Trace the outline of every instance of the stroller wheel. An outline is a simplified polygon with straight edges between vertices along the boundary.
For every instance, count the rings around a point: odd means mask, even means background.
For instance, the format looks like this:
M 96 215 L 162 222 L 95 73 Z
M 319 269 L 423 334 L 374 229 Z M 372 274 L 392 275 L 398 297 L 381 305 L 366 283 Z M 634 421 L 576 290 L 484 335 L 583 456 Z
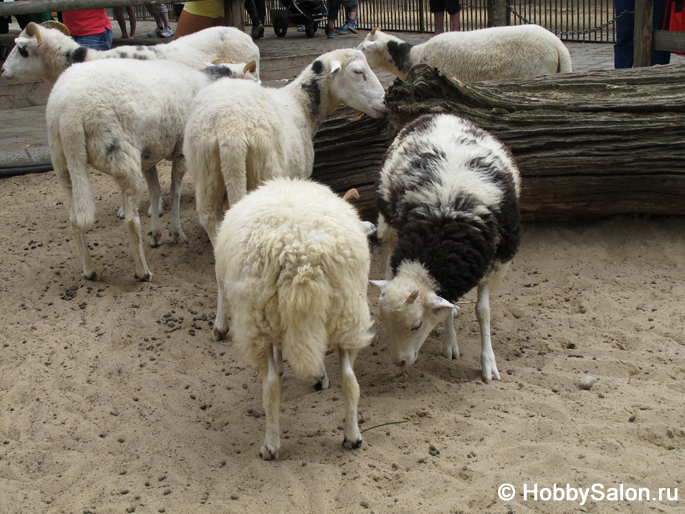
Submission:
M 273 24 L 275 34 L 279 37 L 283 37 L 286 35 L 288 27 L 288 22 L 287 18 L 283 17 L 279 17 L 274 20 L 274 26 Z
M 305 33 L 308 38 L 312 38 L 317 30 L 317 24 L 312 22 L 305 24 Z

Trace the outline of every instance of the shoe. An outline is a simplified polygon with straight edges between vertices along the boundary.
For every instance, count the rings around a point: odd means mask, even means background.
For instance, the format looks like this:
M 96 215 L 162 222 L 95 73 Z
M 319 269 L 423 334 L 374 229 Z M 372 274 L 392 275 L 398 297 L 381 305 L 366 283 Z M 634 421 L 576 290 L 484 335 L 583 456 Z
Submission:
M 299 32 L 305 32 L 305 26 L 299 26 L 297 30 Z
M 358 34 L 356 23 L 357 22 L 348 22 L 346 25 L 347 29 L 351 32 L 355 34 Z
M 164 29 L 163 27 L 158 27 L 152 32 L 147 34 L 148 37 L 158 38 L 162 36 L 161 35 Z
M 348 25 L 347 22 L 345 25 L 336 31 L 340 34 L 343 35 L 349 34 L 350 32 L 349 28 L 348 30 Z
M 160 36 L 163 38 L 167 38 L 175 36 L 172 30 L 169 26 L 167 26 L 162 30 Z
M 254 26 L 252 31 L 251 36 L 254 39 L 258 39 L 263 37 L 264 33 L 264 27 L 261 23 L 255 26 Z
M 335 36 L 335 30 L 333 30 L 329 32 L 327 28 L 326 30 L 326 34 L 327 38 L 331 39 L 332 38 Z

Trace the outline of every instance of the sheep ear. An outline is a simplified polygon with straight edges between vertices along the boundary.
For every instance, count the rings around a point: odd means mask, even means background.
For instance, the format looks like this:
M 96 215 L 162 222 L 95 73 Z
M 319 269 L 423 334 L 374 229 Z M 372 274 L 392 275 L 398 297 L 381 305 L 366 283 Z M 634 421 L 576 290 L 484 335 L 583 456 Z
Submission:
M 458 309 L 458 307 L 452 303 L 437 295 L 432 294 L 428 300 L 426 305 L 430 308 L 437 309 L 447 308 L 452 309 Z
M 381 45 L 377 42 L 373 41 L 371 42 L 363 42 L 362 45 L 363 45 L 362 49 L 370 52 L 379 49 Z
M 42 28 L 43 27 L 56 29 L 58 30 L 67 36 L 71 36 L 70 32 L 67 26 L 57 21 L 49 20 L 41 23 Z
M 390 282 L 391 281 L 385 280 L 369 280 L 370 284 L 371 284 L 379 288 L 380 288 L 382 292 L 387 286 Z
M 331 71 L 330 73 L 331 75 L 338 71 L 342 69 L 342 62 L 337 60 L 331 62 Z
M 243 73 L 248 73 L 248 72 L 252 73 L 256 71 L 256 60 L 252 60 L 246 64 L 243 70 Z
M 377 31 L 381 31 L 381 26 L 380 26 L 373 28 L 370 33 L 371 36 L 375 35 Z

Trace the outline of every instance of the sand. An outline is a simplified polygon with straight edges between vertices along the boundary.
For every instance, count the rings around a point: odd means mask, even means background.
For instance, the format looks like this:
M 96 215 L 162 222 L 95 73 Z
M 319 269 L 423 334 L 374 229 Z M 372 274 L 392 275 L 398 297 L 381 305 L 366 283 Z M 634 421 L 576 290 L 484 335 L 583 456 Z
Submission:
M 418 362 L 402 377 L 387 356 L 385 335 L 377 317 L 377 290 L 368 290 L 378 338 L 359 355 L 355 368 L 361 389 L 359 416 L 365 442 L 361 450 L 342 449 L 343 404 L 336 355 L 326 357 L 332 388 L 319 392 L 287 370 L 282 392 L 282 460 L 264 463 L 258 456 L 265 429 L 259 375 L 229 341 L 212 342 L 211 327 L 216 305 L 212 249 L 195 213 L 191 179 L 186 178 L 182 204 L 182 220 L 189 244 L 145 248 L 153 282 L 137 283 L 125 226 L 115 216 L 120 198 L 110 177 L 92 172 L 99 221 L 87 237 L 103 280 L 84 281 L 61 190 L 52 172 L 2 180 L 0 191 L 0 399 L 0 513 L 148 513 L 331 512 L 458 513 L 683 512 L 685 351 L 684 320 L 685 219 L 626 217 L 570 224 L 544 223 L 525 225 L 521 250 L 491 302 L 494 351 L 503 380 L 485 385 L 480 378 L 480 336 L 473 308 L 474 292 L 466 296 L 456 323 L 462 358 L 450 362 L 442 356 L 441 325 L 421 349 Z M 382 278 L 385 250 L 374 244 L 372 278 Z M 510 502 L 498 498 L 498 488 L 507 482 L 517 489 Z M 573 488 L 593 488 L 595 498 L 573 498 Z M 588 374 L 598 379 L 589 391 L 577 385 Z M 169 173 L 162 171 L 163 190 L 168 191 Z M 631 499 L 640 487 L 643 501 Z M 146 194 L 140 212 L 149 207 Z

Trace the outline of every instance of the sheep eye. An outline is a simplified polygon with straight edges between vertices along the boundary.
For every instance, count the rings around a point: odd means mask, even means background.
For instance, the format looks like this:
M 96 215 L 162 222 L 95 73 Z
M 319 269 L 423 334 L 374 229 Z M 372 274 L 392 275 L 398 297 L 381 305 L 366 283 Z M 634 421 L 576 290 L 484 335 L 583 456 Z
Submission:
M 354 73 L 359 75 L 363 75 L 363 70 L 359 69 L 355 69 L 354 72 Z
M 421 328 L 422 324 L 422 321 L 419 321 L 412 326 L 411 331 L 417 331 Z
M 22 57 L 26 58 L 30 55 L 29 54 L 27 50 L 26 47 L 17 47 L 19 53 Z

